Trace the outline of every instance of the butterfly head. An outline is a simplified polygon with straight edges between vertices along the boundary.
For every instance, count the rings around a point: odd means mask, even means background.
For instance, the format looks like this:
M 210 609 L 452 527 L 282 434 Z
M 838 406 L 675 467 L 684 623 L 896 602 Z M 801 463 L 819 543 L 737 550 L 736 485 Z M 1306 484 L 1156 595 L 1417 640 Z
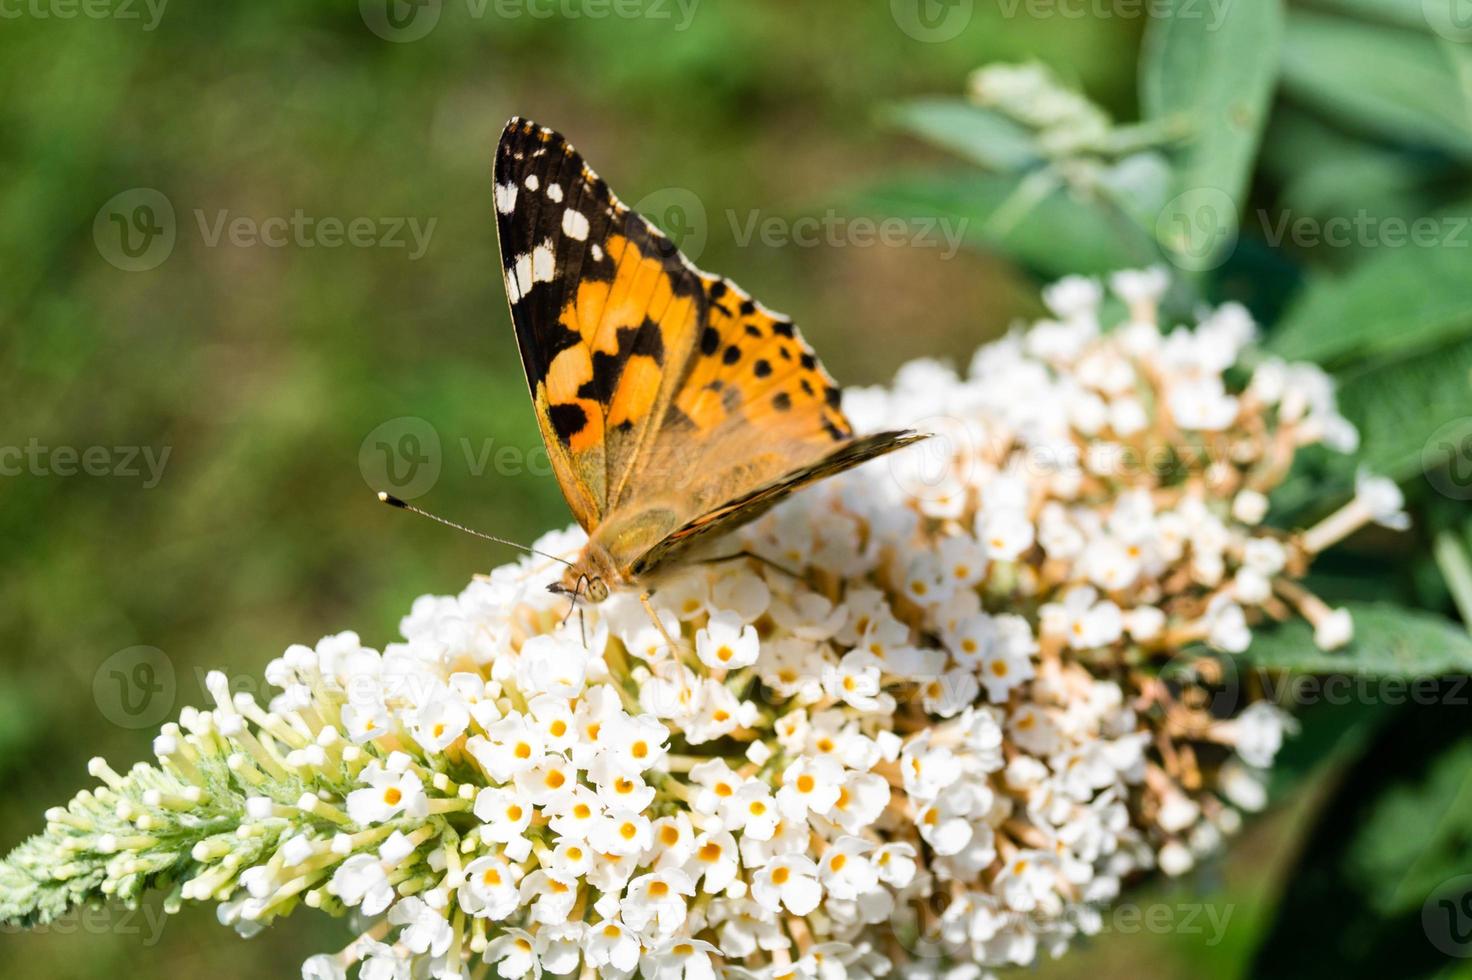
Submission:
M 618 581 L 616 572 L 604 551 L 596 548 L 587 548 L 575 563 L 569 565 L 560 580 L 549 585 L 549 591 L 577 598 L 583 597 L 595 604 L 603 602 L 610 594 L 609 581 Z

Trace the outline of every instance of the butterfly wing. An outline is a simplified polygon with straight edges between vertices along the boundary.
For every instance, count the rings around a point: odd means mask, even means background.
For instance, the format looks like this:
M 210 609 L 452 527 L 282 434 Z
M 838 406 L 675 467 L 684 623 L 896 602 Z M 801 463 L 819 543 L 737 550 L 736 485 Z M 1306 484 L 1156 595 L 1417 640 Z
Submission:
M 527 120 L 512 118 L 502 135 L 494 166 L 494 192 L 504 277 L 519 349 L 541 432 L 560 485 L 577 520 L 591 532 L 611 509 L 674 385 L 667 366 L 684 364 L 701 314 L 705 284 L 660 232 L 622 204 L 562 136 Z
M 764 308 L 732 282 L 697 270 L 659 231 L 621 203 L 561 135 L 528 121 L 513 118 L 502 137 L 495 163 L 495 197 L 506 286 L 525 372 L 553 467 L 574 514 L 619 570 L 634 578 L 674 558 L 696 540 L 751 519 L 787 492 L 905 444 L 913 437 L 897 432 L 857 440 L 839 406 L 839 390 L 789 319 Z
M 632 571 L 636 577 L 651 575 L 677 560 L 697 545 L 729 531 L 760 516 L 787 495 L 812 483 L 927 437 L 910 431 L 888 431 L 846 441 L 813 464 L 800 468 L 697 517 L 665 537 L 633 562 Z

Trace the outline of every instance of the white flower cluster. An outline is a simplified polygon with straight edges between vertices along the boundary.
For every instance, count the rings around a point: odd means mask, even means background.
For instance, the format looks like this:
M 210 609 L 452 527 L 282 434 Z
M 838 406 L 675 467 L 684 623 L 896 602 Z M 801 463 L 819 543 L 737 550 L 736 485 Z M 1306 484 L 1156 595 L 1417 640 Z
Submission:
M 188 711 L 155 742 L 160 764 L 120 776 L 97 763 L 104 786 L 54 811 L 43 844 L 0 869 L 0 881 L 82 874 L 87 854 L 106 862 L 101 891 L 130 896 L 147 875 L 177 877 L 180 898 L 219 901 L 222 919 L 248 932 L 299 905 L 365 916 L 369 929 L 339 954 L 310 958 L 304 978 L 342 978 L 355 963 L 364 980 L 478 976 L 487 963 L 501 976 L 853 978 L 1025 964 L 1100 926 L 1100 909 L 1142 873 L 1182 874 L 1264 801 L 1263 778 L 1290 722 L 1270 703 L 1214 714 L 1196 680 L 1170 681 L 1158 667 L 1200 644 L 1241 652 L 1259 618 L 1307 615 L 1326 647 L 1347 641 L 1351 624 L 1294 583 L 1317 551 L 1370 520 L 1399 524 L 1399 498 L 1371 477 L 1347 508 L 1299 537 L 1263 527 L 1270 493 L 1304 444 L 1353 442 L 1324 376 L 1310 367 L 1249 359 L 1252 325 L 1241 308 L 1220 307 L 1192 326 L 1161 331 L 1155 316 L 1164 276 L 1153 270 L 1114 277 L 1126 321 L 1103 331 L 1097 282 L 1065 279 L 1044 296 L 1057 317 L 981 349 L 965 378 L 929 361 L 905 366 L 894 389 L 851 392 L 845 406 L 860 429 L 911 423 L 938 438 L 805 491 L 740 533 L 738 544 L 764 559 L 688 564 L 659 583 L 652 599 L 660 627 L 627 592 L 570 616 L 566 599 L 546 591 L 561 567 L 539 556 L 496 569 L 454 597 L 421 597 L 401 626 L 405 641 L 371 650 L 350 632 L 287 651 L 267 672 L 282 692 L 264 707 L 212 676 L 213 710 Z M 542 537 L 538 551 L 573 557 L 585 538 L 574 530 Z M 193 834 L 187 860 L 170 861 L 169 843 Z

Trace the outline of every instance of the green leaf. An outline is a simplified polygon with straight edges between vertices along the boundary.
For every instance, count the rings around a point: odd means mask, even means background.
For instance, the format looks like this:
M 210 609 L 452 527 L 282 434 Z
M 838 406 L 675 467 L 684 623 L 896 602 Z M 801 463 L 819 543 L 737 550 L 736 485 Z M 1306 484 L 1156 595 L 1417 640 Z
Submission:
M 990 169 L 1005 172 L 1015 172 L 1040 165 L 1044 162 L 1031 133 L 1026 127 L 993 111 L 959 99 L 937 98 L 921 98 L 898 103 L 884 113 L 886 121 L 931 143 Z
M 1472 337 L 1418 356 L 1364 370 L 1342 380 L 1338 392 L 1340 408 L 1359 430 L 1361 438 L 1358 458 L 1371 469 L 1401 481 L 1445 462 L 1472 433 Z
M 1328 366 L 1378 354 L 1404 355 L 1472 336 L 1472 276 L 1468 275 L 1469 248 L 1472 244 L 1472 225 L 1467 208 L 1419 218 L 1415 223 L 1400 222 L 1401 233 L 1424 233 L 1434 245 L 1395 247 L 1393 241 L 1382 242 L 1383 249 L 1342 276 L 1317 278 L 1300 294 L 1269 339 L 1269 346 L 1282 357 L 1312 360 Z
M 1084 198 L 1062 188 L 1042 189 L 1041 197 L 1032 197 L 1038 173 L 1020 176 L 978 175 L 977 173 L 920 175 L 894 180 L 859 193 L 855 205 L 867 212 L 875 211 L 912 218 L 937 217 L 956 222 L 969 246 L 999 251 L 1047 275 L 1102 273 L 1158 260 L 1158 252 L 1150 238 L 1116 208 L 1101 200 Z
M 1446 953 L 1458 947 L 1437 903 L 1449 886 L 1459 892 L 1472 862 L 1472 713 L 1467 706 L 1467 693 L 1447 682 L 1432 703 L 1406 705 L 1364 756 L 1348 768 L 1337 793 L 1324 805 L 1299 863 L 1284 876 L 1286 886 L 1275 925 L 1259 948 L 1250 975 L 1268 980 L 1355 976 L 1431 977 L 1456 964 Z
M 1346 603 L 1354 621 L 1354 638 L 1346 648 L 1325 652 L 1314 646 L 1310 624 L 1297 619 L 1263 630 L 1256 631 L 1250 648 L 1241 655 L 1242 662 L 1261 669 L 1313 674 L 1345 674 L 1371 678 L 1415 679 L 1472 672 L 1472 636 L 1463 628 L 1438 615 L 1382 603 Z
M 1171 0 L 1167 14 L 1150 20 L 1143 43 L 1140 79 L 1142 109 L 1146 120 L 1185 119 L 1193 132 L 1178 155 L 1173 193 L 1156 226 L 1164 244 L 1210 268 L 1213 258 L 1230 244 L 1245 195 L 1277 75 L 1283 18 L 1279 0 L 1233 3 L 1208 11 L 1189 0 Z M 1202 234 L 1211 236 L 1207 255 L 1200 250 Z
M 1422 31 L 1430 31 L 1427 6 L 1438 0 L 1316 0 L 1316 6 L 1363 20 L 1379 22 Z M 1459 0 L 1439 0 L 1448 6 Z
M 1472 116 L 1469 112 L 1468 95 L 1441 39 L 1430 34 L 1378 26 L 1340 17 L 1295 9 L 1289 15 L 1283 43 L 1282 80 L 1286 92 L 1350 125 L 1394 139 L 1412 143 L 1430 143 L 1459 156 L 1472 157 Z

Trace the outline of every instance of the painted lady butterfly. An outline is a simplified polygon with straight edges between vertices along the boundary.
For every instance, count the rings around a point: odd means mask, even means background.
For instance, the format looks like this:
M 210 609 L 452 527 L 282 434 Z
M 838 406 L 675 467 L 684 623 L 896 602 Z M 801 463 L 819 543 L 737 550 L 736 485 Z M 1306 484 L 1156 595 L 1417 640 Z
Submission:
M 494 196 L 506 288 L 520 352 L 542 435 L 562 491 L 576 519 L 589 533 L 588 544 L 554 589 L 602 601 L 611 585 L 644 584 L 698 543 L 753 519 L 793 490 L 924 438 L 906 430 L 855 437 L 840 407 L 839 390 L 788 319 L 763 307 L 730 281 L 697 270 L 659 230 L 624 205 L 561 136 L 528 120 L 513 117 L 503 133 L 494 162 Z

